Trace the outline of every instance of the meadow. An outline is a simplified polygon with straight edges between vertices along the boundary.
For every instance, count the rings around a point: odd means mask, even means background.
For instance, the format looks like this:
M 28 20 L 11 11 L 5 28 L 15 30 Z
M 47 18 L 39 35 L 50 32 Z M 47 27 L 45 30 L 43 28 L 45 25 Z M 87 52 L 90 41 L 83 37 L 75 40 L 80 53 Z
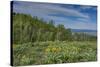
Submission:
M 13 53 L 14 64 L 15 66 L 18 65 L 29 65 L 36 64 L 34 65 L 41 64 L 50 64 L 65 63 L 81 62 L 96 61 L 97 59 L 97 48 L 96 43 L 95 41 L 89 42 L 91 41 L 71 41 L 73 42 L 69 41 L 68 42 L 66 41 L 48 41 L 44 42 L 36 42 L 32 43 L 30 42 L 31 43 L 17 44 L 13 44 L 13 51 L 14 55 Z

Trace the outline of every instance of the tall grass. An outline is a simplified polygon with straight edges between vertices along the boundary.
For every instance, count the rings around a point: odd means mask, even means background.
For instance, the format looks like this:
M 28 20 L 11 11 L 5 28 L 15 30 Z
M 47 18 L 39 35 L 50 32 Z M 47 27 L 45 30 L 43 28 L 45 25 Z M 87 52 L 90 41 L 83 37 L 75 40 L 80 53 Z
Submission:
M 36 42 L 32 43 L 18 44 L 13 44 L 13 55 L 14 65 L 23 65 L 38 64 L 50 64 L 54 63 L 52 64 L 57 63 L 66 63 L 81 62 L 96 61 L 97 59 L 97 52 L 96 43 L 94 40 L 93 42 L 87 41 L 72 41 L 74 42 L 70 41 L 69 42 L 63 41 L 47 41 L 45 42 Z

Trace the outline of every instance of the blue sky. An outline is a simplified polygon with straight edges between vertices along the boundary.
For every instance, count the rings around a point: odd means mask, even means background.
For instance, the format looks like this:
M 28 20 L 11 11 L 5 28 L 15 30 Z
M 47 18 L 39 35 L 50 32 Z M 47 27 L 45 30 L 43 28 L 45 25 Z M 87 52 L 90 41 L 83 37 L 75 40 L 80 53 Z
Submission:
M 32 16 L 36 16 L 40 18 L 42 18 L 46 21 L 53 20 L 55 23 L 55 25 L 62 24 L 67 28 L 76 29 L 86 29 L 93 30 L 97 30 L 97 7 L 95 6 L 83 5 L 79 5 L 63 4 L 48 3 L 44 3 L 28 2 L 18 1 L 14 1 L 13 6 L 13 12 L 28 14 L 30 14 Z

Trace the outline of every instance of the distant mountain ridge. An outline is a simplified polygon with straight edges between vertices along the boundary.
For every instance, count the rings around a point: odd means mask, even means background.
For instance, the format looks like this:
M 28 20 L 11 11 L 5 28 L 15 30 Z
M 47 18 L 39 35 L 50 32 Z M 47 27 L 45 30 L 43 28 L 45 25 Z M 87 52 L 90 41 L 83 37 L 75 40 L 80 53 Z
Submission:
M 90 35 L 97 36 L 97 30 L 92 30 L 80 29 L 71 29 L 71 30 L 74 34 L 75 32 L 80 33 L 85 33 Z
M 93 30 L 81 29 L 71 29 L 72 32 L 97 32 L 97 30 Z

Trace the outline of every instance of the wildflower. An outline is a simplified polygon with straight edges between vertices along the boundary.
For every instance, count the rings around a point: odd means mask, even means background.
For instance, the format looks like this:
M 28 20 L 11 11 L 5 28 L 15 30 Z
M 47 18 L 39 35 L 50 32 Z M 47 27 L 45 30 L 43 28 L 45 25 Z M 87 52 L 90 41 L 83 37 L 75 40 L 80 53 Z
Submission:
M 52 52 L 56 52 L 57 49 L 54 47 L 53 49 L 52 47 Z
M 48 48 L 44 51 L 47 52 L 51 51 L 50 50 L 50 48 Z

